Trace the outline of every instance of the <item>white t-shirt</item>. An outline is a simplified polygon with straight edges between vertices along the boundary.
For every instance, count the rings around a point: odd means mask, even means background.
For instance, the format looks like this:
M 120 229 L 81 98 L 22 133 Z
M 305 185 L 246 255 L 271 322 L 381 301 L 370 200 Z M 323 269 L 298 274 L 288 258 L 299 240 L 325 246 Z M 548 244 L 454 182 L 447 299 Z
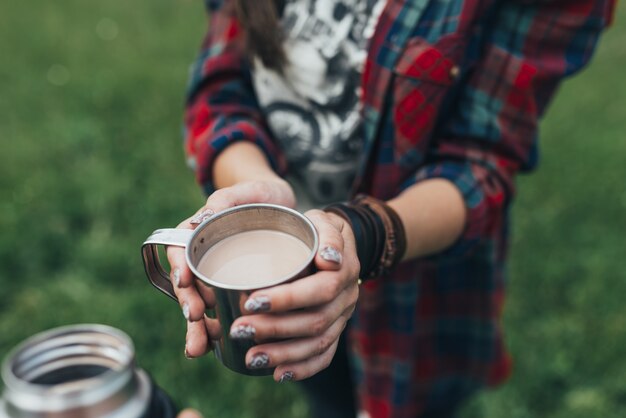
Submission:
M 257 58 L 253 70 L 253 81 L 258 100 L 274 137 L 285 153 L 298 196 L 305 206 L 313 206 L 346 199 L 350 190 L 363 144 L 362 125 L 360 110 L 360 82 L 368 44 L 384 5 L 385 0 L 287 0 L 281 18 L 285 38 L 284 47 L 288 62 L 282 74 L 266 69 Z

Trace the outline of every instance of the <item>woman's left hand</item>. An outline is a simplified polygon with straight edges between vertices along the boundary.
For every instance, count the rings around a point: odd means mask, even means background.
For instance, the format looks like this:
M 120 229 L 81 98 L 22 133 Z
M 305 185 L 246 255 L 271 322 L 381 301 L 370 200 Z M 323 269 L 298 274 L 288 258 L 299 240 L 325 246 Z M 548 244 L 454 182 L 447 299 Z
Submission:
M 301 380 L 309 377 L 328 367 L 335 353 L 340 335 L 354 310 L 358 295 L 358 276 L 360 268 L 356 253 L 356 246 L 353 233 L 349 224 L 339 216 L 312 209 L 305 214 L 315 225 L 319 233 L 320 243 L 315 262 L 318 272 L 310 276 L 285 284 L 257 291 L 251 294 L 245 304 L 244 315 L 236 320 L 231 327 L 231 338 L 254 339 L 258 344 L 249 350 L 246 356 L 246 362 L 249 368 L 259 368 L 276 367 L 273 378 L 277 381 Z

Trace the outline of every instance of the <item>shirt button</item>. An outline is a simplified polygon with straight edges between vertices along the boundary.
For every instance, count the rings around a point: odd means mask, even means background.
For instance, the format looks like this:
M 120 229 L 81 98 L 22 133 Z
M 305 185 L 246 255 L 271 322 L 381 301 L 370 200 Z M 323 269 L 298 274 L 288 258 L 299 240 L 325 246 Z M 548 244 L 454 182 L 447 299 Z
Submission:
M 454 80 L 458 78 L 460 74 L 460 70 L 459 66 L 455 65 L 456 66 L 451 67 L 449 71 L 449 75 L 452 80 Z

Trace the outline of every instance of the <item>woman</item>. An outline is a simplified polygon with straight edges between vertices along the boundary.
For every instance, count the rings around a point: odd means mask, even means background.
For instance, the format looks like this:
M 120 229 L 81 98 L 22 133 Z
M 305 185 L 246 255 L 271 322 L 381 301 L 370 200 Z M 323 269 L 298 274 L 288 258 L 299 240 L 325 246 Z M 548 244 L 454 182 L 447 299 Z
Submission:
M 501 383 L 510 373 L 510 361 L 503 344 L 501 317 L 503 304 L 508 212 L 513 197 L 515 173 L 533 169 L 537 160 L 537 124 L 561 79 L 585 66 L 612 9 L 610 0 L 497 1 L 371 0 L 207 1 L 210 12 L 209 31 L 193 73 L 188 97 L 186 152 L 208 196 L 206 206 L 179 227 L 192 228 L 205 217 L 240 203 L 265 202 L 300 208 L 320 207 L 306 212 L 319 230 L 321 246 L 315 261 L 320 272 L 296 282 L 253 293 L 247 303 L 248 314 L 234 322 L 232 338 L 254 338 L 260 343 L 246 354 L 249 367 L 275 367 L 275 381 L 303 380 L 317 416 L 355 416 L 358 409 L 371 417 L 452 417 L 461 403 L 480 388 Z M 203 317 L 204 306 L 179 248 L 168 250 L 176 291 L 188 323 L 186 355 L 193 358 L 207 352 L 207 336 L 217 331 L 214 324 Z M 349 204 L 327 204 L 350 198 Z M 274 339 L 289 339 L 283 343 L 267 342 Z

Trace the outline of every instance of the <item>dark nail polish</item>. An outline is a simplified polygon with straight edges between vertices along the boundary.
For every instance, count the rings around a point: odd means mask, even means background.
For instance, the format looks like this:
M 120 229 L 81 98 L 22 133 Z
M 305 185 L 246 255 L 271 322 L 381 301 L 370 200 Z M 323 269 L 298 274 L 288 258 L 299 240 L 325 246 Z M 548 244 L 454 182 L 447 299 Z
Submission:
M 250 339 L 255 337 L 256 331 L 254 327 L 250 325 L 240 325 L 230 330 L 230 337 L 233 339 Z
M 292 381 L 294 378 L 294 373 L 290 371 L 288 371 L 284 373 L 280 376 L 279 383 L 283 383 L 285 382 Z
M 266 368 L 269 364 L 269 357 L 267 354 L 263 353 L 256 353 L 252 358 L 249 364 L 248 363 L 248 368 L 253 369 L 257 369 Z
M 211 209 L 206 209 L 193 217 L 190 221 L 189 220 L 190 224 L 196 225 L 201 223 L 207 220 L 215 214 L 215 212 Z
M 181 273 L 179 268 L 176 268 L 173 273 L 173 277 L 175 285 L 178 287 L 180 287 L 180 279 Z
M 271 305 L 269 297 L 265 296 L 257 296 L 259 297 L 249 299 L 245 302 L 244 307 L 247 311 L 256 313 L 261 312 L 266 312 L 271 309 Z
M 342 258 L 341 254 L 338 250 L 333 247 L 329 246 L 325 246 L 319 253 L 322 259 L 331 262 L 338 264 L 341 264 L 342 260 Z

